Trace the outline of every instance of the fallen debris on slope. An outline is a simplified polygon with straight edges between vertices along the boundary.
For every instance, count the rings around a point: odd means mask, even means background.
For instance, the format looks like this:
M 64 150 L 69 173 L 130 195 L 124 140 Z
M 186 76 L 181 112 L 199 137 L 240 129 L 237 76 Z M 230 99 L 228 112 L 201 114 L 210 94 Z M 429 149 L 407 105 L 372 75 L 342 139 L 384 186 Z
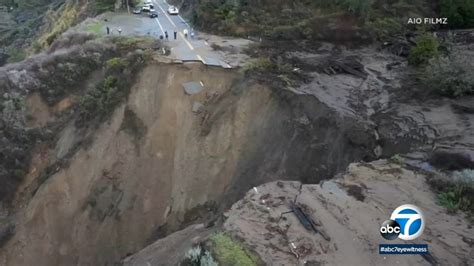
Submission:
M 342 176 L 320 184 L 303 185 L 299 182 L 279 181 L 268 183 L 250 190 L 243 199 L 234 204 L 224 215 L 226 219 L 220 235 L 232 236 L 232 240 L 256 253 L 265 265 L 468 265 L 473 258 L 472 249 L 472 227 L 462 214 L 451 215 L 435 203 L 435 196 L 426 183 L 427 176 L 409 170 L 385 160 L 381 160 L 370 163 L 355 163 L 350 165 L 347 172 Z M 423 235 L 412 242 L 419 244 L 428 244 L 430 253 L 422 255 L 388 256 L 378 255 L 378 244 L 395 244 L 408 243 L 398 239 L 388 242 L 379 233 L 380 225 L 396 207 L 405 203 L 415 204 L 422 209 L 427 224 Z M 178 258 L 169 259 L 164 250 L 173 250 L 184 259 L 186 251 L 194 247 L 210 250 L 212 257 L 217 254 L 209 244 L 210 229 L 192 226 L 158 241 L 123 261 L 125 265 L 174 265 Z M 181 238 L 181 242 L 167 240 Z M 182 235 L 190 235 L 185 241 Z
M 470 244 L 463 239 L 473 234 L 468 223 L 461 214 L 449 215 L 435 203 L 435 196 L 429 189 L 425 181 L 425 176 L 405 169 L 382 160 L 367 164 L 365 163 L 351 164 L 347 173 L 341 178 L 325 182 L 320 185 L 302 185 L 298 182 L 284 182 L 280 181 L 266 184 L 250 191 L 225 214 L 228 218 L 224 225 L 224 230 L 254 249 L 268 265 L 294 265 L 305 262 L 317 262 L 329 265 L 379 265 L 384 264 L 417 265 L 435 262 L 444 265 L 462 265 L 473 259 Z M 387 219 L 391 211 L 403 203 L 413 203 L 423 210 L 427 223 L 425 233 L 414 242 L 429 244 L 431 256 L 382 256 L 378 254 L 378 244 L 387 243 L 379 234 L 380 224 Z M 294 214 L 286 214 L 280 219 L 281 214 L 289 210 L 288 203 L 293 201 L 297 195 L 296 203 L 289 203 L 293 210 L 298 209 L 308 217 L 317 217 L 318 225 L 325 233 L 319 234 L 306 229 Z M 366 197 L 363 201 L 355 199 L 347 190 L 354 186 L 361 187 L 360 192 Z M 390 243 L 402 243 L 397 240 Z

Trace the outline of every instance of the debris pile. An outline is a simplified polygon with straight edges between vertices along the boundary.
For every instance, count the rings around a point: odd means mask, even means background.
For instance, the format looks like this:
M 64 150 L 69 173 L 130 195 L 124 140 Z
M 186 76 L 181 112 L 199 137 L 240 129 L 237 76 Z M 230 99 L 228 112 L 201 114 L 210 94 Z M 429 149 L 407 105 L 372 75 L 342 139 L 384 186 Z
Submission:
M 312 265 L 320 263 L 330 265 L 405 265 L 444 264 L 450 262 L 466 263 L 472 257 L 469 244 L 461 236 L 469 235 L 469 222 L 460 215 L 450 215 L 435 202 L 435 196 L 426 183 L 426 176 L 408 170 L 398 165 L 381 160 L 369 164 L 365 163 L 351 164 L 347 172 L 343 177 L 324 182 L 320 184 L 304 185 L 298 182 L 276 181 L 251 189 L 246 196 L 225 213 L 224 231 L 238 239 L 257 253 L 267 265 Z M 379 233 L 381 223 L 389 217 L 391 212 L 402 203 L 401 199 L 421 207 L 426 219 L 430 221 L 429 229 L 416 241 L 429 244 L 431 256 L 383 256 L 378 254 L 378 244 L 402 244 L 403 240 L 386 241 Z M 446 248 L 446 243 L 450 243 L 450 248 Z

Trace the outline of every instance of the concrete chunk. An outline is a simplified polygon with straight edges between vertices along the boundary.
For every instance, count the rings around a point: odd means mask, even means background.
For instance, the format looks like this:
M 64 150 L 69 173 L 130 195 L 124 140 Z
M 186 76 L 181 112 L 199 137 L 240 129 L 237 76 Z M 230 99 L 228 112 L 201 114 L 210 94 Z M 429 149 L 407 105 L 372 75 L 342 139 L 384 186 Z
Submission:
M 191 95 L 196 94 L 200 92 L 204 89 L 202 82 L 187 82 L 189 83 L 184 83 L 182 84 L 184 88 L 186 94 Z

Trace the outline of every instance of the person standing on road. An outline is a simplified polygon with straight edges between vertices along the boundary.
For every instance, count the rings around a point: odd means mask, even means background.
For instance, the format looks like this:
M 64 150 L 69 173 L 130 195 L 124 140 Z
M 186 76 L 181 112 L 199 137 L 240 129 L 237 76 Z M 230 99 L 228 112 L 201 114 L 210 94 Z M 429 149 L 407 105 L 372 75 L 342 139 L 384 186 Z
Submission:
M 177 38 L 177 33 L 178 32 L 174 31 L 174 40 L 178 39 Z
M 122 31 L 121 27 L 118 27 L 117 30 L 119 34 L 120 36 Z
M 185 38 L 189 37 L 188 36 L 188 31 L 189 30 L 185 29 L 183 31 Z
M 110 33 L 110 29 L 107 25 L 106 30 L 108 36 Z
M 169 37 L 168 34 L 168 33 L 169 32 L 165 31 L 165 37 L 167 41 Z

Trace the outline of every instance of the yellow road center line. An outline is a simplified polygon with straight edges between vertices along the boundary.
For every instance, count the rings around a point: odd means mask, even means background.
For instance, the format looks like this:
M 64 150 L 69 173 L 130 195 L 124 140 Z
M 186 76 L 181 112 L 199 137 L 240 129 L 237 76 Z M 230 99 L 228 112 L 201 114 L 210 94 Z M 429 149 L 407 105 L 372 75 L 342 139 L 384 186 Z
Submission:
M 202 63 L 206 64 L 205 60 L 198 54 L 197 57 L 201 62 L 202 60 Z
M 191 44 L 185 37 L 183 34 L 184 33 L 179 32 L 179 34 L 183 40 L 184 40 L 188 47 L 192 50 L 194 50 L 194 48 Z

